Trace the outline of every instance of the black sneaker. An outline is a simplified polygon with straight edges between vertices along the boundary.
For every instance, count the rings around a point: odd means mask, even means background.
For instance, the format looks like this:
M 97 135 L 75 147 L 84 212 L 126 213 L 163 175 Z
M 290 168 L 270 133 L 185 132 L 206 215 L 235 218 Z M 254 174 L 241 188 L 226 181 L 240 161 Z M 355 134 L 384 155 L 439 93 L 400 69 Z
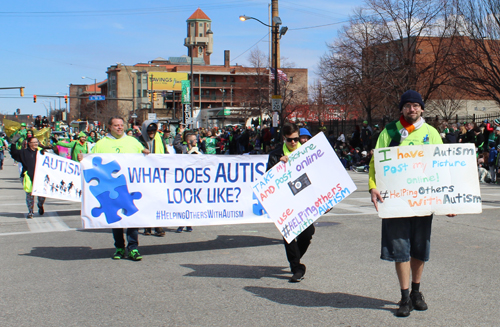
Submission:
M 300 282 L 303 279 L 304 273 L 305 272 L 299 271 L 295 273 L 294 273 L 292 277 L 290 278 L 289 282 L 294 283 Z
M 424 311 L 428 309 L 428 307 L 421 292 L 417 292 L 413 291 L 410 294 L 410 298 L 413 306 L 415 310 L 422 311 Z
M 44 210 L 43 205 L 42 206 L 38 206 L 38 211 L 39 215 L 43 215 L 44 214 Z
M 412 301 L 409 297 L 406 301 L 402 301 L 399 303 L 399 307 L 395 315 L 398 317 L 408 317 L 413 309 Z

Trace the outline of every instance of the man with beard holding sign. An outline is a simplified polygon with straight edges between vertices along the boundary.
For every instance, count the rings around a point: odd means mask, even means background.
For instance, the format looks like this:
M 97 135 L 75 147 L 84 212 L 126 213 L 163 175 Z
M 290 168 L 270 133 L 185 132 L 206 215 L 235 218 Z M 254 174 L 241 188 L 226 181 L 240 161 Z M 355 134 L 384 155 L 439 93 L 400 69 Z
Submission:
M 287 258 L 290 264 L 291 271 L 293 275 L 290 280 L 293 284 L 302 280 L 306 270 L 306 266 L 300 263 L 300 260 L 307 250 L 311 242 L 312 237 L 315 231 L 314 223 L 312 224 L 300 234 L 293 241 L 289 243 L 284 239 L 284 244 L 286 252 Z M 287 123 L 283 125 L 284 144 L 276 146 L 276 149 L 270 152 L 266 171 L 270 170 L 275 165 L 280 161 L 287 162 L 288 160 L 288 156 L 295 150 L 301 146 L 299 139 L 299 128 L 294 123 Z
M 422 311 L 427 310 L 428 307 L 419 288 L 425 262 L 429 260 L 431 227 L 433 215 L 422 217 L 392 218 L 382 219 L 382 240 L 381 259 L 395 262 L 396 270 L 401 290 L 401 300 L 395 316 L 407 317 L 413 309 Z M 421 116 L 424 110 L 424 103 L 420 94 L 414 90 L 409 90 L 402 95 L 399 107 L 402 114 L 399 120 L 389 123 L 380 134 L 375 148 L 429 144 L 442 144 L 442 140 L 436 129 L 425 122 Z M 384 201 L 376 186 L 374 164 L 374 157 L 371 158 L 369 173 L 369 189 L 372 202 L 378 212 L 378 203 Z M 412 291 L 409 293 L 410 273 L 412 278 Z M 450 217 L 455 216 L 450 213 Z

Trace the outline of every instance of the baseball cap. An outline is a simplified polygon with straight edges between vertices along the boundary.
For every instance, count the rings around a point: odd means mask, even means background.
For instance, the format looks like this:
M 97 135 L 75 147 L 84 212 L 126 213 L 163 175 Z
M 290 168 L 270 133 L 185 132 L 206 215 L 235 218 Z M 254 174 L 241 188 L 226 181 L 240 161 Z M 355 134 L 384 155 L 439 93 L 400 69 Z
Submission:
M 305 128 L 300 128 L 299 132 L 299 136 L 307 136 L 312 137 L 312 136 L 309 131 Z

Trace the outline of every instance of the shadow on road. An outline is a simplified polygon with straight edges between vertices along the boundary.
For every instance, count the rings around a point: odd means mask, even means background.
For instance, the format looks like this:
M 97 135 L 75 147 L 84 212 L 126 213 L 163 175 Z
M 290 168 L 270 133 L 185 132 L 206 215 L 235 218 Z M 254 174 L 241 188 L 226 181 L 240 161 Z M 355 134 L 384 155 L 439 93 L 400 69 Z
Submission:
M 282 240 L 275 239 L 257 236 L 235 236 L 223 235 L 214 240 L 198 242 L 183 243 L 140 246 L 139 251 L 143 256 L 159 254 L 165 254 L 191 252 L 252 247 L 273 245 L 282 243 Z M 37 257 L 56 260 L 78 260 L 97 259 L 110 258 L 114 252 L 114 248 L 98 249 L 94 249 L 90 247 L 34 247 L 30 253 L 19 255 Z M 110 234 L 110 243 L 112 242 L 112 238 Z
M 264 277 L 272 277 L 280 279 L 287 279 L 290 277 L 280 276 L 284 274 L 290 274 L 290 272 L 286 270 L 286 267 L 260 266 L 233 265 L 219 264 L 195 265 L 197 264 L 185 264 L 180 266 L 195 270 L 183 276 L 200 277 L 234 278 L 255 279 L 260 279 Z
M 280 304 L 291 305 L 303 307 L 318 307 L 349 308 L 356 308 L 375 309 L 391 311 L 396 311 L 392 308 L 386 308 L 385 305 L 395 305 L 396 303 L 384 300 L 343 293 L 334 292 L 332 293 L 322 293 L 305 290 L 282 288 L 269 288 L 252 286 L 248 286 L 243 289 L 258 296 Z
M 0 212 L 0 217 L 15 218 L 19 218 L 26 219 L 26 217 L 27 213 L 20 213 L 4 212 Z M 57 216 L 61 217 L 72 216 L 79 216 L 80 214 L 80 210 L 70 210 L 66 211 L 56 211 Z M 51 211 L 47 211 L 47 205 L 50 205 L 50 203 L 46 203 L 44 207 L 45 207 L 47 215 L 48 213 L 49 215 Z M 71 203 L 67 204 L 62 203 L 56 205 L 60 206 L 71 205 Z M 35 219 L 36 219 L 40 216 L 35 216 L 34 220 Z M 35 211 L 36 212 L 38 211 L 37 207 Z

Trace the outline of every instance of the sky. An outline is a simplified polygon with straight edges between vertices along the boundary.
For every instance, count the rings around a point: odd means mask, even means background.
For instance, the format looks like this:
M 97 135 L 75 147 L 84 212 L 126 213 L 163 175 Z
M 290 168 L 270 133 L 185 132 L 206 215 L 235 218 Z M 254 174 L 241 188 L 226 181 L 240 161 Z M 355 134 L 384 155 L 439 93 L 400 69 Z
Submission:
M 45 115 L 50 106 L 59 108 L 59 101 L 39 95 L 64 95 L 69 93 L 69 84 L 92 84 L 94 79 L 101 81 L 107 78 L 106 69 L 118 62 L 127 65 L 145 63 L 158 57 L 168 58 L 188 54 L 183 44 L 187 31 L 187 19 L 197 8 L 201 8 L 212 21 L 212 27 L 214 43 L 211 64 L 222 65 L 224 50 L 230 50 L 231 64 L 249 65 L 248 60 L 251 50 L 257 48 L 268 55 L 268 29 L 254 20 L 240 22 L 239 15 L 246 15 L 268 22 L 268 0 L 229 0 L 197 1 L 193 0 L 173 1 L 145 0 L 141 1 L 117 0 L 98 1 L 29 0 L 25 1 L 3 1 L 0 11 L 0 59 L 3 65 L 0 75 L 0 88 L 25 86 L 25 96 L 21 98 L 18 90 L 0 90 L 0 113 L 11 114 L 19 107 L 23 114 Z M 355 8 L 362 5 L 362 0 L 333 2 L 329 0 L 293 1 L 280 0 L 279 5 L 279 15 L 283 23 L 290 30 L 281 38 L 281 55 L 298 68 L 309 68 L 309 85 L 314 81 L 320 57 L 326 53 L 328 43 L 332 42 Z M 37 103 L 33 103 L 33 94 L 38 96 Z M 91 78 L 82 80 L 82 75 Z

